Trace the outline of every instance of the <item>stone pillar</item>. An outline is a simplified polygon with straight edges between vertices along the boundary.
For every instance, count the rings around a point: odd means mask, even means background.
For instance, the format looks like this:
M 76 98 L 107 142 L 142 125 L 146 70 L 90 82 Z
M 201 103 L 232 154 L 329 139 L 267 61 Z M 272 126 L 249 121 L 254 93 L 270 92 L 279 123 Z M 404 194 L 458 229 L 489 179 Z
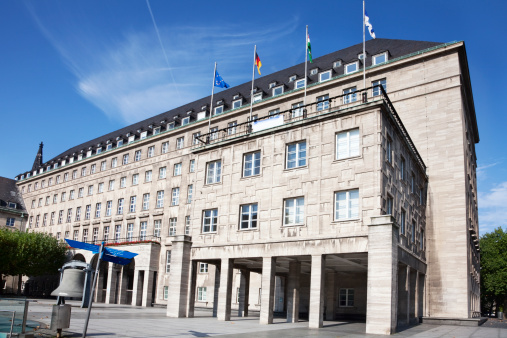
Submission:
M 126 304 L 127 302 L 128 276 L 128 272 L 129 268 L 128 265 L 122 267 L 121 275 L 119 283 L 120 283 L 118 300 L 119 304 Z
M 368 262 L 367 285 L 367 307 L 366 330 L 366 334 L 391 334 L 395 332 L 397 321 L 397 286 L 398 244 L 399 232 L 398 227 L 393 217 L 389 215 L 372 217 L 368 230 Z
M 243 313 L 243 317 L 248 317 L 249 304 L 250 286 L 250 271 L 248 270 L 242 270 L 241 273 L 243 279 L 244 277 L 244 283 L 245 287 L 244 292 L 244 302 Z
M 335 289 L 336 272 L 333 271 L 326 274 L 325 289 L 325 320 L 334 320 L 334 316 L 336 300 Z
M 408 289 L 408 284 L 409 282 L 407 276 L 407 270 L 408 266 L 404 265 L 400 265 L 398 272 L 398 306 L 397 323 L 398 327 L 406 326 L 408 323 L 409 296 Z
M 246 286 L 246 279 L 245 274 L 248 272 L 245 270 L 240 270 L 240 275 L 238 301 L 238 317 L 242 317 L 244 316 L 245 302 L 246 294 L 245 292 L 247 287 Z
M 324 292 L 324 283 L 325 263 L 325 259 L 323 255 L 312 255 L 311 262 L 311 275 L 310 296 L 309 319 L 309 328 L 321 328 L 323 325 Z
M 289 273 L 287 285 L 287 322 L 291 323 L 295 323 L 299 321 L 299 297 L 300 281 L 300 277 L 301 263 L 298 261 L 291 261 L 289 264 Z
M 105 303 L 110 304 L 114 303 L 116 290 L 116 284 L 118 283 L 117 276 L 117 269 L 113 263 L 110 263 L 108 267 L 108 275 L 106 293 Z
M 409 291 L 410 296 L 409 300 L 410 304 L 409 311 L 409 323 L 410 325 L 415 324 L 417 323 L 416 319 L 417 305 L 417 271 L 414 269 L 410 269 L 408 273 L 409 273 L 409 282 L 410 280 Z
M 214 285 L 213 304 L 213 312 L 212 316 L 217 318 L 218 310 L 218 304 L 220 285 L 220 278 L 221 264 L 215 264 L 215 281 Z
M 171 266 L 169 280 L 167 309 L 166 316 L 177 318 L 185 317 L 187 313 L 189 279 L 190 271 L 190 267 L 191 245 L 192 247 L 191 237 L 186 235 L 171 236 L 169 239 L 172 245 L 171 252 Z
M 198 265 L 198 261 L 192 261 L 191 264 L 190 282 L 189 291 L 189 295 L 187 317 L 192 318 L 194 317 L 195 302 L 196 290 L 197 284 L 196 286 L 197 273 Z
M 261 299 L 260 320 L 260 324 L 273 324 L 273 314 L 275 279 L 276 266 L 276 262 L 275 257 L 263 257 L 262 274 L 261 281 Z
M 146 307 L 151 307 L 153 299 L 152 298 L 153 285 L 154 271 L 146 270 L 145 269 L 143 285 L 142 298 L 142 302 L 141 306 Z
M 424 303 L 425 283 L 425 275 L 422 273 L 418 273 L 418 279 L 417 277 L 418 284 L 417 293 L 418 297 L 417 306 L 417 316 L 420 320 L 424 315 L 424 308 L 425 310 Z
M 222 259 L 221 262 L 220 283 L 220 287 L 218 303 L 218 308 L 217 319 L 223 321 L 229 321 L 231 317 L 231 304 L 232 288 L 233 266 L 233 259 Z
M 132 293 L 132 306 L 138 306 L 141 304 L 142 290 L 142 285 L 143 281 L 140 279 L 141 271 L 142 270 L 135 269 L 134 272 L 133 290 Z

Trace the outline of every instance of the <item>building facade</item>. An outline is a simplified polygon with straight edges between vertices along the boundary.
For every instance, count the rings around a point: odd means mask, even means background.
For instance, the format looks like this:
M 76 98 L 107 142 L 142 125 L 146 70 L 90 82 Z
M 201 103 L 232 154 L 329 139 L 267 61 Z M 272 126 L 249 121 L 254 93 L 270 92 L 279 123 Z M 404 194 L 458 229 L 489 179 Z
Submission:
M 272 323 L 274 311 L 286 313 L 288 322 L 308 317 L 309 327 L 320 328 L 324 320 L 365 318 L 367 333 L 391 333 L 424 317 L 471 318 L 479 315 L 479 263 L 475 142 L 479 139 L 464 42 L 442 43 L 378 39 L 366 43 L 366 56 L 358 44 L 313 60 L 305 77 L 304 63 L 257 79 L 252 94 L 249 82 L 217 93 L 211 110 L 209 96 L 72 148 L 47 162 L 42 162 L 42 147 L 31 171 L 16 177 L 29 213 L 28 229 L 51 233 L 58 238 L 121 245 L 123 249 L 139 253 L 130 265 L 122 268 L 112 265 L 101 265 L 96 299 L 100 301 L 148 306 L 154 303 L 167 303 L 167 316 L 192 317 L 195 307 L 210 307 L 220 321 L 258 309 L 262 325 Z M 76 258 L 93 263 L 97 257 L 76 251 Z M 362 67 L 366 67 L 366 86 L 363 77 Z

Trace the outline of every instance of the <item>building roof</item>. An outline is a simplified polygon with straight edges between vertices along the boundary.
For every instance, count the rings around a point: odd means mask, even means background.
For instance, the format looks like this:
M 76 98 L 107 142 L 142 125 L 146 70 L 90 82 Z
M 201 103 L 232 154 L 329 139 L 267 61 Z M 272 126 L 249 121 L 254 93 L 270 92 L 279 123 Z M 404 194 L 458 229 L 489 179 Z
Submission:
M 150 131 L 150 127 L 157 127 L 169 122 L 175 121 L 175 117 L 187 117 L 187 112 L 191 112 L 194 120 L 197 113 L 202 111 L 202 107 L 206 106 L 209 114 L 209 104 L 212 97 L 208 96 L 133 124 L 73 147 L 65 151 L 46 162 L 41 167 L 46 167 L 50 164 L 64 159 L 71 156 L 76 156 L 82 152 L 86 153 L 90 147 L 94 149 L 100 145 L 105 148 L 107 142 L 116 143 L 116 139 L 120 137 L 125 140 L 128 133 L 139 135 L 139 131 Z M 332 77 L 343 75 L 345 65 L 359 60 L 359 56 L 363 49 L 362 42 L 341 50 L 313 59 L 313 63 L 308 64 L 308 75 L 313 68 L 318 70 L 317 74 L 307 76 L 309 85 L 318 82 L 318 73 L 332 69 Z M 388 51 L 388 59 L 391 60 L 443 44 L 439 42 L 433 42 L 379 38 L 372 40 L 366 41 L 366 56 L 372 56 Z M 283 85 L 287 88 L 292 88 L 290 77 L 296 75 L 297 79 L 304 78 L 305 62 L 255 79 L 255 87 L 264 93 L 263 98 L 271 96 L 269 84 L 276 81 L 276 86 Z M 224 111 L 231 109 L 234 96 L 238 95 L 247 100 L 242 102 L 245 104 L 249 102 L 251 86 L 251 82 L 247 82 L 222 91 L 214 95 L 215 101 L 212 106 L 216 107 L 216 102 L 222 100 L 224 104 Z M 372 57 L 366 57 L 366 67 L 370 67 L 372 63 Z M 341 66 L 333 67 L 335 61 L 341 61 Z M 361 61 L 358 67 L 362 69 Z
M 19 191 L 15 180 L 3 177 L 0 177 L 0 207 L 4 207 L 8 206 L 8 203 L 11 202 L 16 203 L 16 210 L 21 211 L 26 211 L 24 205 L 22 197 Z

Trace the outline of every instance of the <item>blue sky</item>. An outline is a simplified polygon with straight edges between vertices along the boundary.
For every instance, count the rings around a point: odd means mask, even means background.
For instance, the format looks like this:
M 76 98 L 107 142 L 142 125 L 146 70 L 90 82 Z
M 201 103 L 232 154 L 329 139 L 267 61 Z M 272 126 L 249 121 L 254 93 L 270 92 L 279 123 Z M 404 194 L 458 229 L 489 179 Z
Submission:
M 253 44 L 257 44 L 264 75 L 304 61 L 304 43 L 305 25 L 309 25 L 314 58 L 362 42 L 362 1 L 222 1 L 218 2 L 149 0 L 132 0 L 14 1 L 2 0 L 0 4 L 0 39 L 2 46 L 0 56 L 0 123 L 3 135 L 0 151 L 0 176 L 12 177 L 31 168 L 39 143 L 44 142 L 44 158 L 49 159 L 71 147 L 129 124 L 210 94 L 214 61 L 218 62 L 220 74 L 231 86 L 251 80 Z M 506 44 L 502 41 L 507 1 L 388 1 L 368 0 L 367 9 L 377 37 L 444 42 L 464 40 L 466 45 L 481 141 L 477 146 L 480 225 L 482 234 L 498 226 L 507 227 L 507 114 L 504 96 L 506 92 Z M 158 27 L 158 35 L 149 8 Z

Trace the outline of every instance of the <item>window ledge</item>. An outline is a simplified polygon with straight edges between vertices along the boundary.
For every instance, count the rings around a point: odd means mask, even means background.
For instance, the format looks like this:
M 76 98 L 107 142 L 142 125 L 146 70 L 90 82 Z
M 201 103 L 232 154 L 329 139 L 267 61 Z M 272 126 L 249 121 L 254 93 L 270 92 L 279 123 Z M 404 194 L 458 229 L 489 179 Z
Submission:
M 347 218 L 349 219 L 345 219 L 333 220 L 332 223 L 338 223 L 354 221 L 361 221 L 361 218 Z
M 342 162 L 350 160 L 354 160 L 361 159 L 364 157 L 361 155 L 356 155 L 358 156 L 353 156 L 340 159 L 337 159 L 335 158 L 332 163 Z
M 302 223 L 297 223 L 299 224 L 283 224 L 281 228 L 284 229 L 282 228 L 295 227 L 306 227 L 306 224 Z
M 245 180 L 261 177 L 262 175 L 260 174 L 255 174 L 257 175 L 243 176 L 239 179 L 241 180 Z
M 298 170 L 308 169 L 308 165 L 303 165 L 305 166 L 300 166 L 292 168 L 286 168 L 282 171 L 287 172 Z

